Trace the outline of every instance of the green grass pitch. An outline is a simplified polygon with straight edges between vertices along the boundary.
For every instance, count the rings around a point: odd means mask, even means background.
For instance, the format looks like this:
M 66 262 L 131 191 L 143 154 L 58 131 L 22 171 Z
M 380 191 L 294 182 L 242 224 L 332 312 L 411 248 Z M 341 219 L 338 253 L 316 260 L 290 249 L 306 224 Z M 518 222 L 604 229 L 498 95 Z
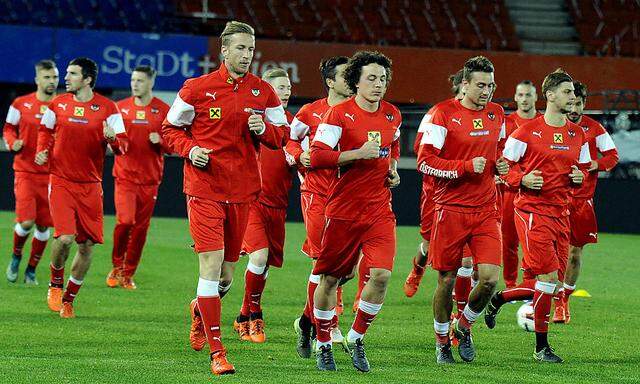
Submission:
M 237 371 L 234 376 L 214 377 L 209 372 L 207 351 L 193 352 L 188 345 L 188 303 L 194 295 L 197 281 L 197 259 L 189 249 L 190 239 L 186 219 L 153 219 L 137 280 L 139 289 L 134 292 L 106 288 L 105 278 L 110 268 L 111 240 L 114 218 L 110 216 L 105 219 L 106 244 L 95 247 L 93 264 L 76 301 L 76 319 L 64 320 L 48 310 L 45 300 L 48 279 L 49 247 L 38 270 L 39 287 L 27 287 L 22 282 L 27 256 L 23 260 L 18 284 L 9 284 L 3 276 L 0 283 L 0 383 L 202 383 L 206 382 L 279 383 L 507 383 L 640 383 L 640 334 L 638 330 L 640 309 L 637 264 L 639 236 L 602 234 L 599 244 L 587 247 L 579 286 L 594 295 L 592 299 L 572 298 L 572 324 L 550 326 L 550 339 L 557 352 L 567 361 L 561 365 L 541 365 L 532 360 L 533 335 L 518 328 L 515 321 L 516 305 L 507 305 L 499 316 L 497 329 L 489 331 L 481 320 L 474 329 L 477 357 L 474 363 L 443 367 L 435 365 L 431 302 L 436 274 L 428 272 L 417 295 L 411 299 L 404 297 L 402 285 L 409 270 L 419 237 L 417 227 L 399 227 L 396 263 L 386 300 L 381 313 L 371 327 L 366 339 L 372 372 L 364 375 L 355 371 L 347 355 L 336 348 L 337 373 L 316 372 L 314 359 L 304 360 L 297 357 L 292 323 L 303 308 L 310 261 L 298 251 L 304 236 L 304 227 L 296 222 L 287 225 L 285 268 L 271 270 L 263 299 L 268 341 L 263 346 L 241 342 L 233 334 L 231 324 L 239 309 L 242 293 L 245 258 L 239 262 L 233 287 L 223 302 L 223 339 Z M 13 217 L 12 212 L 0 212 L 0 250 L 3 272 L 11 252 Z M 350 308 L 356 284 L 349 283 L 345 289 L 345 307 Z M 354 316 L 348 313 L 341 318 L 341 328 L 345 334 Z

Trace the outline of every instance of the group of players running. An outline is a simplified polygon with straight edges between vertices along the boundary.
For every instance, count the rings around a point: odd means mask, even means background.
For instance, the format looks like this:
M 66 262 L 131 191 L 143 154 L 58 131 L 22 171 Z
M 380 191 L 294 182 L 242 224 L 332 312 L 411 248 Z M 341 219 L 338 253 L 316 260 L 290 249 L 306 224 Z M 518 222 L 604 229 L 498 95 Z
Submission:
M 184 185 L 190 230 L 199 262 L 197 294 L 191 303 L 190 345 L 196 351 L 209 344 L 212 373 L 235 373 L 221 340 L 221 299 L 230 289 L 238 257 L 248 255 L 243 303 L 233 325 L 241 340 L 260 343 L 266 340 L 261 300 L 270 267 L 282 267 L 288 194 L 295 172 L 301 178 L 301 203 L 307 235 L 302 251 L 312 259 L 305 309 L 295 323 L 298 355 L 308 359 L 314 351 L 319 370 L 336 370 L 332 344 L 341 343 L 358 371 L 370 371 L 363 338 L 384 302 L 396 252 L 395 217 L 391 208 L 391 189 L 401 183 L 397 168 L 402 117 L 397 107 L 383 100 L 392 77 L 391 60 L 379 52 L 361 51 L 350 57 L 337 56 L 321 61 L 320 70 L 327 97 L 303 106 L 294 117 L 285 111 L 292 89 L 287 72 L 275 67 L 258 78 L 249 71 L 255 47 L 254 28 L 241 22 L 229 22 L 221 35 L 221 55 L 225 58 L 217 71 L 186 81 L 170 108 L 152 95 L 155 73 L 151 67 L 136 67 L 131 76 L 132 96 L 116 104 L 93 91 L 99 69 L 91 59 L 80 58 L 70 61 L 65 79 L 67 93 L 55 96 L 59 76 L 54 62 L 44 60 L 36 65 L 37 92 L 15 99 L 7 116 L 3 137 L 15 155 L 16 223 L 12 258 L 7 270 L 8 281 L 16 282 L 24 244 L 35 225 L 26 283 L 36 284 L 35 269 L 49 238 L 48 227 L 54 226 L 47 305 L 65 319 L 75 316 L 73 304 L 90 264 L 93 244 L 103 243 L 102 176 L 105 151 L 109 146 L 114 154 L 116 219 L 112 256 L 113 268 L 105 281 L 110 287 L 137 288 L 133 276 L 139 263 L 162 174 L 164 153 L 175 153 L 184 158 Z M 422 119 L 414 147 L 423 179 L 420 209 L 422 241 L 403 290 L 408 297 L 415 295 L 427 264 L 439 273 L 433 300 L 437 363 L 453 363 L 452 343 L 457 344 L 461 359 L 468 362 L 476 357 L 470 329 L 482 312 L 488 328 L 494 328 L 501 305 L 514 300 L 533 300 L 536 336 L 535 359 L 546 362 L 561 362 L 547 341 L 552 300 L 557 299 L 553 322 L 570 322 L 568 301 L 577 281 L 583 245 L 597 241 L 597 228 L 592 201 L 598 171 L 609 170 L 617 163 L 617 151 L 605 128 L 583 114 L 587 88 L 560 69 L 546 76 L 541 88 L 547 106 L 543 115 L 536 111 L 536 87 L 526 80 L 516 86 L 517 111 L 506 117 L 503 108 L 491 101 L 496 86 L 493 64 L 483 56 L 470 58 L 451 79 L 454 97 L 433 106 Z M 358 275 L 358 292 L 353 307 L 355 319 L 346 337 L 339 332 L 338 317 L 342 312 L 341 285 Z M 79 246 L 64 290 L 64 268 L 73 242 Z M 518 284 L 518 242 L 522 248 L 523 280 Z M 506 289 L 495 292 L 502 263 Z M 452 316 L 453 296 L 457 305 L 457 314 Z

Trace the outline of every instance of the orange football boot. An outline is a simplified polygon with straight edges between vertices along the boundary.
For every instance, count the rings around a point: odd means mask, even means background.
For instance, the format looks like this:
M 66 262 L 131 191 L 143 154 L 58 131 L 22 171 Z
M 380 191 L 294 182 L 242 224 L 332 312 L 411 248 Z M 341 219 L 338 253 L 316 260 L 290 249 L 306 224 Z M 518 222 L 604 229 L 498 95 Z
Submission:
M 60 311 L 60 317 L 63 318 L 75 318 L 75 315 L 72 302 L 62 302 L 62 307 Z
M 223 350 L 212 352 L 210 356 L 211 358 L 211 369 L 212 373 L 216 375 L 231 374 L 235 373 L 235 368 L 227 359 L 226 354 L 226 350 Z
M 262 319 L 249 320 L 250 334 L 250 340 L 255 343 L 264 343 L 266 340 L 266 335 L 264 331 L 265 323 Z
M 190 330 L 189 339 L 192 349 L 198 351 L 202 350 L 207 341 L 206 336 L 204 330 L 204 326 L 200 314 L 196 313 L 197 299 L 193 299 L 190 304 L 191 325 Z
M 407 277 L 403 288 L 405 295 L 410 298 L 415 295 L 419 287 L 419 285 L 424 274 L 425 268 L 423 267 L 416 266 L 414 261 L 414 265 L 410 273 Z
M 129 290 L 135 290 L 138 288 L 133 280 L 132 277 L 126 276 L 121 276 L 119 280 L 119 283 L 122 288 Z
M 48 289 L 47 298 L 47 303 L 50 310 L 55 312 L 59 312 L 62 308 L 62 303 L 63 289 L 58 287 L 51 287 L 51 285 Z
M 106 285 L 111 288 L 115 288 L 118 287 L 119 283 L 120 273 L 118 269 L 117 268 L 113 268 L 108 275 L 106 279 Z
M 250 335 L 250 326 L 249 321 L 239 322 L 235 319 L 233 324 L 233 328 L 235 332 L 239 335 L 240 339 L 244 341 L 252 341 L 252 339 Z
M 554 300 L 555 304 L 555 309 L 553 319 L 553 323 L 566 323 L 565 311 L 565 307 L 563 298 L 559 298 L 559 299 Z

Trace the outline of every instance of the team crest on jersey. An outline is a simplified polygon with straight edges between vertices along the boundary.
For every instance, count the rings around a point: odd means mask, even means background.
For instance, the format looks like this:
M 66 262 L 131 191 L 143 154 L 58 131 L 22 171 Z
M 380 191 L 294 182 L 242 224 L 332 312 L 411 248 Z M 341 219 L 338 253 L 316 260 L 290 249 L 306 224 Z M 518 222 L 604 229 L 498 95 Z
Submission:
M 221 119 L 221 108 L 217 107 L 212 107 L 210 108 L 209 109 L 209 113 L 210 119 Z
M 90 107 L 93 112 L 94 110 L 94 112 L 99 110 L 100 108 L 101 107 L 97 104 L 92 104 Z
M 380 131 L 368 131 L 367 133 L 367 137 L 368 141 L 373 141 L 377 142 L 378 145 L 381 145 L 381 135 Z
M 483 129 L 483 123 L 482 119 L 473 119 L 473 129 Z
M 85 116 L 84 115 L 84 107 L 79 106 L 75 106 L 74 109 L 74 116 L 81 117 Z
M 589 127 L 587 126 L 583 126 L 581 127 L 585 133 L 589 131 Z
M 260 90 L 258 89 L 252 89 L 251 91 L 253 95 L 254 96 L 256 97 L 260 95 Z
M 553 136 L 553 140 L 554 144 L 562 144 L 563 142 L 563 137 L 562 133 L 554 133 Z
M 146 118 L 146 114 L 144 110 L 140 110 L 136 111 L 136 119 L 140 120 L 144 120 Z
M 41 105 L 39 110 L 40 114 L 44 114 L 46 111 L 48 107 L 45 105 Z
M 156 114 L 160 113 L 159 112 L 159 109 L 155 108 L 152 107 L 151 109 L 151 113 Z
M 492 121 L 496 120 L 495 119 L 495 114 L 493 112 L 489 112 L 488 114 L 488 118 Z
M 225 81 L 229 84 L 233 84 L 233 79 L 232 77 L 227 77 L 229 78 Z
M 394 118 L 393 114 L 389 113 L 385 115 L 388 121 L 391 122 L 395 119 Z
M 570 137 L 574 137 L 576 136 L 576 132 L 572 130 L 568 130 L 568 134 Z

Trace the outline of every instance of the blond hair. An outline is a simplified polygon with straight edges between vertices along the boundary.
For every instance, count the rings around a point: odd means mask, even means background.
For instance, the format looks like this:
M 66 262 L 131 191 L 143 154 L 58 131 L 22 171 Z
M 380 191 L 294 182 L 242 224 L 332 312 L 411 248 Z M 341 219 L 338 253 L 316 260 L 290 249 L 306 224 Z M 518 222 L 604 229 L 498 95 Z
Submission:
M 289 78 L 287 71 L 281 68 L 275 67 L 277 68 L 272 68 L 266 71 L 262 74 L 262 79 L 266 81 L 270 81 L 274 79 L 283 77 L 288 78 Z
M 230 43 L 230 39 L 233 34 L 242 33 L 248 34 L 252 36 L 255 36 L 254 28 L 247 24 L 242 22 L 236 21 L 229 21 L 226 25 L 220 36 L 222 43 L 222 45 L 226 46 Z

